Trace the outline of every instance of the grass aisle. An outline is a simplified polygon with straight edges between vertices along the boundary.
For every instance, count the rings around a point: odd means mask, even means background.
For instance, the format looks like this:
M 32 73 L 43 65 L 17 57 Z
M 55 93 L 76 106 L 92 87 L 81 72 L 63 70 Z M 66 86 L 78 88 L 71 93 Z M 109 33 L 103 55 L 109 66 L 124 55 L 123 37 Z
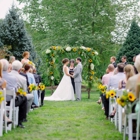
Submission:
M 99 96 L 99 94 L 95 93 L 94 95 L 92 92 L 91 99 L 87 100 L 87 94 L 82 94 L 82 101 L 78 102 L 74 101 L 62 102 L 51 102 L 45 101 L 45 105 L 42 107 L 34 111 L 29 113 L 28 118 L 28 122 L 23 124 L 27 127 L 24 129 L 17 128 L 6 134 L 4 134 L 4 136 L 0 138 L 0 140 L 122 140 L 122 134 L 119 133 L 115 128 L 114 124 L 112 124 L 109 120 L 105 120 L 104 112 L 101 110 L 101 106 L 96 103 L 97 100 Z

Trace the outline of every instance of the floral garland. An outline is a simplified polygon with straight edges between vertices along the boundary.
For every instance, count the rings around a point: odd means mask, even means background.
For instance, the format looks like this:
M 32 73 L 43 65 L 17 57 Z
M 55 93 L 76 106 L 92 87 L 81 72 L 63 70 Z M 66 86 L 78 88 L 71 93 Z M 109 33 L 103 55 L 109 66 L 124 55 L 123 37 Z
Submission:
M 95 65 L 98 65 L 99 64 L 98 57 L 98 52 L 94 50 L 91 48 L 82 46 L 80 47 L 73 47 L 67 46 L 63 47 L 59 46 L 52 46 L 46 50 L 46 60 L 48 69 L 47 70 L 47 75 L 49 78 L 47 79 L 49 79 L 51 83 L 55 80 L 55 70 L 56 70 L 58 65 L 56 64 L 58 63 L 55 63 L 57 59 L 58 58 L 62 55 L 66 53 L 75 53 L 82 58 L 82 60 L 86 61 L 86 63 L 84 69 L 86 70 L 86 74 L 84 75 L 87 75 L 82 78 L 87 82 L 88 82 L 88 87 L 91 88 L 93 84 L 95 77 L 94 78 L 95 73 L 94 69 Z

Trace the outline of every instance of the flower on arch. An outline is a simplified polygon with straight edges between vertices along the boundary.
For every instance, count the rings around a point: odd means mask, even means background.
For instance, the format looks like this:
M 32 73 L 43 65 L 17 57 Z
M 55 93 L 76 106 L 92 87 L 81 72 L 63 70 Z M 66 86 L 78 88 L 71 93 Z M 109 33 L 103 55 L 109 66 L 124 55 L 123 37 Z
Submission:
M 56 50 L 58 48 L 55 46 L 50 47 L 54 50 Z
M 68 52 L 71 51 L 71 47 L 69 46 L 67 47 L 66 48 L 67 53 Z
M 89 62 L 92 63 L 92 59 L 89 59 Z
M 94 64 L 92 62 L 90 65 L 90 69 L 93 70 L 94 70 Z
M 92 70 L 90 73 L 93 75 L 96 73 Z
M 54 80 L 54 78 L 55 77 L 51 76 L 51 80 Z
M 54 65 L 54 62 L 52 61 L 49 63 L 52 65 Z
M 77 48 L 74 48 L 72 49 L 74 53 L 75 52 L 77 51 Z
M 94 79 L 93 78 L 93 76 L 90 76 L 90 80 Z
M 98 55 L 98 52 L 97 51 L 93 52 L 97 55 Z
M 86 49 L 89 53 L 91 50 L 91 48 L 86 48 Z
M 46 50 L 46 54 L 48 54 L 52 52 L 50 51 L 52 50 L 48 49 Z
M 54 72 L 50 71 L 50 75 L 53 75 L 53 73 Z

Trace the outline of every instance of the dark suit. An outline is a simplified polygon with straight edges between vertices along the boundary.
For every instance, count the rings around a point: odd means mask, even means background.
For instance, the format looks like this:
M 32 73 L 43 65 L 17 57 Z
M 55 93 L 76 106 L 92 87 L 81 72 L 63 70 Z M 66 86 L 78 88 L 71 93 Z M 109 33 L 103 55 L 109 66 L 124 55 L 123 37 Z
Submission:
M 117 63 L 115 62 L 112 63 L 114 66 L 115 69 L 117 67 Z

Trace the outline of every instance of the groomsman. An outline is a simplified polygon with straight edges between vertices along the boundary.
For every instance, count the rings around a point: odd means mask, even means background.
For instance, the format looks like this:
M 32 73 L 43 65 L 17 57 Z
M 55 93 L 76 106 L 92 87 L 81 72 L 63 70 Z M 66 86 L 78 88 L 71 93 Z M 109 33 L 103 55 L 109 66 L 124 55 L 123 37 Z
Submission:
M 76 101 L 82 100 L 81 99 L 81 86 L 82 78 L 81 73 L 82 75 L 82 69 L 83 67 L 81 63 L 81 59 L 79 56 L 76 60 L 77 65 L 74 69 L 74 72 L 73 76 L 75 84 L 76 99 Z
M 111 64 L 115 65 L 114 66 L 115 69 L 117 66 L 116 61 L 116 57 L 114 56 L 113 55 L 110 59 Z
M 121 60 L 124 65 L 127 65 L 127 57 L 126 56 L 122 56 Z

